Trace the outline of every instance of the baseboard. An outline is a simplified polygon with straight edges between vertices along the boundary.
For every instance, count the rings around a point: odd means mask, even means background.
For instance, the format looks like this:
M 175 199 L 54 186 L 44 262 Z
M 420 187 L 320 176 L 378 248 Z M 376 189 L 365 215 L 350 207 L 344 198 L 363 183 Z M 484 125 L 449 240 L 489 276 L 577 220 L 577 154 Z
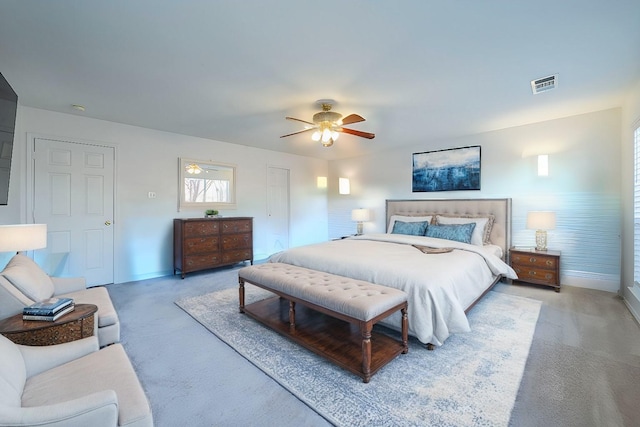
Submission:
M 609 292 L 620 293 L 620 276 L 615 275 L 595 273 L 571 270 L 562 271 L 561 284 L 584 288 L 600 290 Z

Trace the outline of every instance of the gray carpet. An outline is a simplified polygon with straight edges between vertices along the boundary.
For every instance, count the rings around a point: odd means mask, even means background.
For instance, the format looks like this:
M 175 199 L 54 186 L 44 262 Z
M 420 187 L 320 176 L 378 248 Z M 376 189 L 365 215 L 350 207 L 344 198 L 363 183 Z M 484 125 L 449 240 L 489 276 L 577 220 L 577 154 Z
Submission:
M 329 427 L 329 423 L 292 394 L 203 327 L 174 303 L 177 299 L 191 297 L 229 288 L 237 289 L 237 266 L 187 275 L 183 281 L 177 275 L 107 286 L 121 321 L 121 339 L 151 403 L 156 427 L 193 426 L 300 427 Z M 565 427 L 638 426 L 640 411 L 640 329 L 620 298 L 611 293 L 567 286 L 558 294 L 545 287 L 511 285 L 499 283 L 495 291 L 530 298 L 543 302 L 533 341 L 509 424 L 514 427 L 534 427 L 561 426 Z
M 430 353 L 416 341 L 412 340 L 409 353 L 398 357 L 374 376 L 369 384 L 365 384 L 356 376 L 339 368 L 264 327 L 249 317 L 238 313 L 238 297 L 236 288 L 195 297 L 183 298 L 176 303 L 221 339 L 332 423 L 341 426 L 408 426 L 427 425 L 450 426 L 503 426 L 508 424 L 533 337 L 541 305 L 539 301 L 494 292 L 490 292 L 468 315 L 474 332 L 452 336 L 444 346 Z M 264 297 L 264 292 L 248 287 L 248 301 Z

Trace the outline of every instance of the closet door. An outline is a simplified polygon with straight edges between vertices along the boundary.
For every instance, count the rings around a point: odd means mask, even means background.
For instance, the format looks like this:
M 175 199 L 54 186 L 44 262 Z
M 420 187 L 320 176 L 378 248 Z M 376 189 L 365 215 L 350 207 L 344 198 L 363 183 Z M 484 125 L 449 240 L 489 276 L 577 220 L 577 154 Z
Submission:
M 47 273 L 54 276 L 81 276 L 86 278 L 88 285 L 99 285 L 113 283 L 114 247 L 114 172 L 115 148 L 111 147 L 39 138 L 34 140 L 34 219 L 36 223 L 46 223 L 48 227 L 47 248 L 36 252 L 36 260 Z
M 269 255 L 288 248 L 289 246 L 289 170 L 271 166 L 267 168 L 267 186 L 268 190 L 267 199 L 267 234 Z

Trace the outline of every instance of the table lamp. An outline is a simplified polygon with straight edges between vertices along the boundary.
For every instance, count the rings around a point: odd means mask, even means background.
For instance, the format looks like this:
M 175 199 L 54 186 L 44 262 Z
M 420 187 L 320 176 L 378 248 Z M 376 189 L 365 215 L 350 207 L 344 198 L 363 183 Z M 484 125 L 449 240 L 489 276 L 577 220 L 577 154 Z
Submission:
M 527 216 L 527 229 L 532 229 L 536 230 L 536 250 L 541 251 L 547 251 L 547 230 L 551 230 L 555 228 L 556 220 L 555 212 L 549 211 L 530 211 Z
M 357 222 L 357 235 L 363 234 L 363 221 L 369 221 L 370 217 L 369 210 L 367 209 L 353 209 L 351 217 L 352 220 Z
M 16 225 L 0 225 L 0 252 L 18 252 L 45 248 L 47 245 L 47 224 L 18 224 Z

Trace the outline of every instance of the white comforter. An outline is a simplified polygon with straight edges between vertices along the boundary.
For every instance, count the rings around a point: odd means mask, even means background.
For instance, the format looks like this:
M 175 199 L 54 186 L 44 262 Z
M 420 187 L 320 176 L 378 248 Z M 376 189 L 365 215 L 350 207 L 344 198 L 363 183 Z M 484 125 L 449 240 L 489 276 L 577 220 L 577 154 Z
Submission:
M 465 311 L 495 280 L 498 275 L 516 279 L 516 273 L 498 257 L 482 247 L 434 238 L 394 234 L 369 234 L 350 238 L 294 248 L 272 255 L 268 261 L 286 263 L 349 277 L 404 290 L 408 295 L 409 333 L 423 342 L 440 346 L 451 334 L 471 331 Z M 411 245 L 415 244 L 437 248 L 455 248 L 450 253 L 426 254 Z M 400 329 L 400 317 L 398 313 L 381 322 L 395 329 Z

